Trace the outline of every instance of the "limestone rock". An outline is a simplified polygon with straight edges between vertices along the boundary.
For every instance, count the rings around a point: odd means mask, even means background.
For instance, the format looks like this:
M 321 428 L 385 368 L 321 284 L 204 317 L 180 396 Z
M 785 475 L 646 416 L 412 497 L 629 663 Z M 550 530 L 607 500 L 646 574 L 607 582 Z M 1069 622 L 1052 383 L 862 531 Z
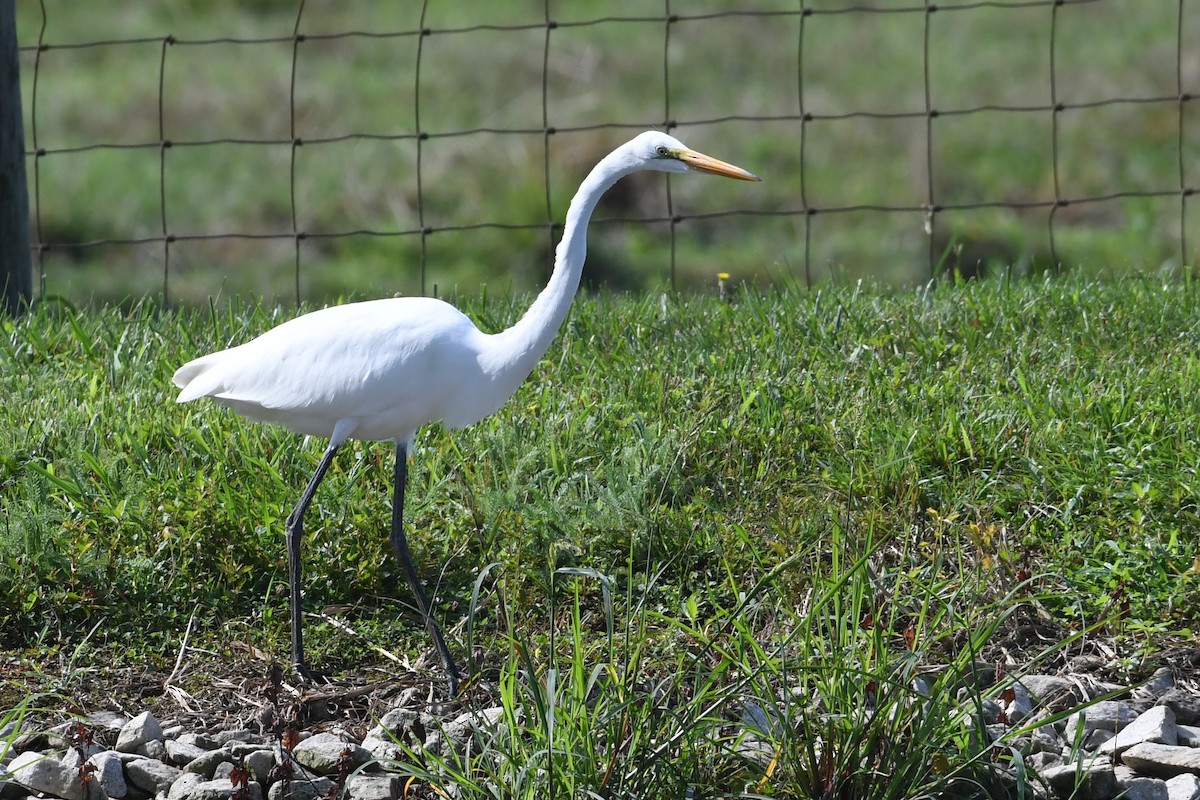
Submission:
M 115 749 L 122 752 L 135 752 L 139 747 L 152 740 L 162 741 L 164 737 L 160 724 L 151 713 L 147 711 L 135 717 L 123 726 L 118 736 Z
M 98 781 L 105 794 L 114 800 L 120 800 L 126 796 L 128 788 L 124 773 L 123 763 L 118 755 L 112 751 L 103 751 L 90 757 L 88 762 L 96 767 L 92 778 Z
M 1070 797 L 1079 800 L 1111 800 L 1120 792 L 1113 768 L 1104 762 L 1097 760 L 1087 766 L 1075 763 L 1052 767 L 1042 772 L 1041 776 L 1051 787 L 1057 796 L 1065 798 Z
M 290 789 L 290 800 L 315 800 L 326 795 L 334 784 L 329 778 L 317 777 L 317 778 L 300 780 L 294 779 L 289 782 L 289 786 L 285 787 L 285 781 L 277 781 L 271 785 L 268 794 L 268 800 L 284 800 L 286 787 Z
M 206 750 L 190 743 L 177 740 L 166 740 L 165 745 L 165 752 L 169 763 L 179 767 L 184 767 L 195 759 L 205 754 Z
M 66 766 L 60 759 L 34 751 L 27 751 L 16 754 L 7 768 L 17 784 L 29 790 L 42 793 L 66 800 L 85 800 L 86 796 L 84 784 L 80 779 L 79 771 Z
M 401 781 L 398 775 L 354 775 L 347 782 L 346 793 L 351 800 L 398 800 L 400 793 Z
M 126 763 L 125 768 L 127 781 L 134 786 L 153 795 L 168 792 L 175 780 L 182 774 L 182 770 L 154 759 L 142 758 Z
M 292 756 L 296 762 L 320 775 L 334 775 L 338 773 L 343 757 L 348 758 L 351 770 L 365 765 L 372 760 L 372 754 L 359 745 L 347 742 L 332 733 L 318 733 L 299 743 L 292 751 Z
M 172 800 L 229 800 L 233 793 L 235 788 L 232 782 L 228 779 L 219 779 L 208 781 L 189 781 L 186 788 L 173 795 Z M 263 794 L 261 785 L 252 780 L 247 786 L 247 800 L 263 800 Z
M 1138 714 L 1128 703 L 1117 701 L 1100 701 L 1085 707 L 1067 717 L 1065 721 L 1065 735 L 1069 740 L 1073 738 L 1076 729 L 1081 720 L 1085 734 L 1095 730 L 1105 730 L 1117 733 L 1137 718 Z
M 1169 778 L 1187 772 L 1200 774 L 1200 749 L 1143 742 L 1132 747 L 1124 752 L 1121 757 L 1123 763 L 1146 775 Z
M 1158 704 L 1170 708 L 1174 714 L 1177 724 L 1194 725 L 1200 724 L 1200 695 L 1175 688 L 1163 694 L 1158 700 Z
M 1177 744 L 1176 728 L 1172 711 L 1166 706 L 1153 706 L 1141 714 L 1138 718 L 1123 729 L 1112 739 L 1100 745 L 1096 752 L 1103 753 L 1114 753 L 1118 756 L 1136 744 L 1147 742 L 1171 745 Z
M 1183 773 L 1165 781 L 1168 791 L 1169 800 L 1200 800 L 1200 776 L 1190 773 Z

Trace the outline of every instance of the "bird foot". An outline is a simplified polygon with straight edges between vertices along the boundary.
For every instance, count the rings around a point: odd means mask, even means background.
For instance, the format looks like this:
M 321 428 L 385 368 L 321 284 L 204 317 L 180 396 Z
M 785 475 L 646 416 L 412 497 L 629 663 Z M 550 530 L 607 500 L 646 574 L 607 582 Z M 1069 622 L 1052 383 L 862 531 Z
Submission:
M 317 685 L 327 685 L 332 683 L 329 673 L 313 669 L 302 663 L 295 663 L 293 666 L 293 671 L 301 683 Z

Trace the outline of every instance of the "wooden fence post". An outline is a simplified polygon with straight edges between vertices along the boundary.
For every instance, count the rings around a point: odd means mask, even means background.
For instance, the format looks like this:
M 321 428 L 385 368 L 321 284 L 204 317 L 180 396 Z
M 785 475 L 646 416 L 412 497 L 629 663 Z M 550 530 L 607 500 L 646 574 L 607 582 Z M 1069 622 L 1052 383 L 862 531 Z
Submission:
M 15 0 L 0 0 L 0 287 L 3 291 L 4 307 L 9 314 L 15 314 L 27 307 L 32 298 L 32 278 L 29 230 L 29 212 L 25 163 L 25 153 L 16 27 Z

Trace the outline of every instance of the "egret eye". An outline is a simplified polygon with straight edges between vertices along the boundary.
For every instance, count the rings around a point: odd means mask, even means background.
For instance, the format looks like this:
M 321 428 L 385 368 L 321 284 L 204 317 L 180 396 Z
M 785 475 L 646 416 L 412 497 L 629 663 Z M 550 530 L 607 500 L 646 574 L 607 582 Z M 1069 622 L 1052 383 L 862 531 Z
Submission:
M 656 154 L 661 157 L 665 157 L 670 155 L 669 149 L 664 145 L 660 145 L 655 148 Z

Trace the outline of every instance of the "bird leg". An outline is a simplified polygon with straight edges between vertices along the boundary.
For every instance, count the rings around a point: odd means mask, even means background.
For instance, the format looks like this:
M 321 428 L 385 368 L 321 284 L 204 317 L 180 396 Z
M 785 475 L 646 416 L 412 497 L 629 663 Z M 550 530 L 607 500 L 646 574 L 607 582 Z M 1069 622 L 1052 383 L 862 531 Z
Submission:
M 394 482 L 394 495 L 390 536 L 392 546 L 423 617 L 425 625 L 432 638 L 448 679 L 451 697 L 457 696 L 458 680 L 462 677 L 446 644 L 439 626 L 433 616 L 430 603 L 424 591 L 412 560 L 403 526 L 403 507 L 406 483 L 407 465 L 407 453 L 403 444 L 397 442 Z
M 302 679 L 312 682 L 321 682 L 320 676 L 310 670 L 305 661 L 302 636 L 301 597 L 301 565 L 300 548 L 304 515 L 337 450 L 337 445 L 330 445 L 326 450 L 314 474 L 307 485 L 296 506 L 286 520 L 286 534 L 289 571 L 291 614 L 291 628 L 292 660 L 294 668 Z

